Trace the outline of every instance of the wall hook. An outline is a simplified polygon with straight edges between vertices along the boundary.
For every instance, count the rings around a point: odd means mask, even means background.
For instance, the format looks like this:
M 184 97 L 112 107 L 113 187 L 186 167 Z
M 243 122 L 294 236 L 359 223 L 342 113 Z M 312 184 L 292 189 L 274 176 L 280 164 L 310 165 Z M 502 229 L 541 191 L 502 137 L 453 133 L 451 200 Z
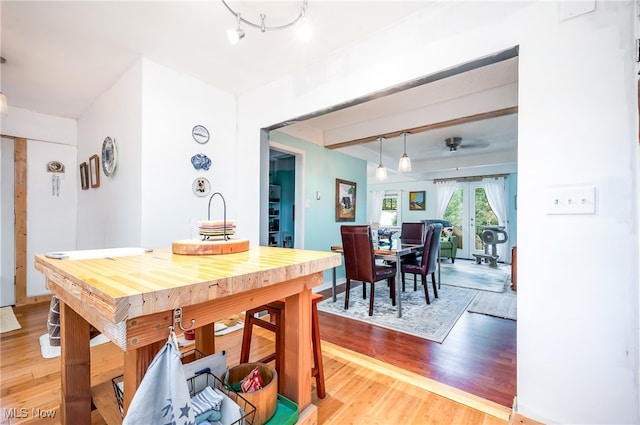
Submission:
M 192 325 L 187 328 L 183 327 L 182 322 L 182 309 L 180 308 L 176 308 L 173 312 L 173 325 L 169 326 L 171 332 L 172 331 L 174 330 L 174 326 L 176 323 L 177 324 L 180 330 L 185 331 L 192 329 L 195 323 L 195 319 L 191 319 L 191 324 Z

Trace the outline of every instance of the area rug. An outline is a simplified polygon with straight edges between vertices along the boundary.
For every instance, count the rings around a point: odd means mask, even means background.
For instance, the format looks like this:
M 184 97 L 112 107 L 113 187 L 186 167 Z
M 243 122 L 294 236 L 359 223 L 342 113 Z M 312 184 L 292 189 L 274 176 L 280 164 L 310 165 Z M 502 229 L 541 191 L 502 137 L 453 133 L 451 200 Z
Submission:
M 8 306 L 0 308 L 0 333 L 8 332 L 22 328 L 14 315 L 12 307 Z
M 41 354 L 44 359 L 59 357 L 61 354 L 61 346 L 51 346 L 49 343 L 49 334 L 47 333 L 39 336 L 39 341 L 41 349 Z M 101 333 L 90 340 L 90 346 L 92 347 L 109 342 L 108 338 Z
M 437 342 L 442 343 L 459 318 L 478 292 L 474 290 L 450 286 L 444 287 L 439 291 L 439 298 L 434 299 L 430 288 L 431 305 L 426 304 L 424 292 L 421 285 L 418 291 L 408 288 L 402 295 L 402 318 L 397 318 L 397 307 L 393 307 L 389 295 L 389 290 L 383 282 L 376 284 L 373 316 L 368 316 L 369 302 L 369 285 L 367 285 L 367 300 L 362 299 L 362 289 L 359 285 L 351 289 L 349 309 L 344 310 L 344 293 L 338 294 L 335 304 L 331 298 L 321 301 L 318 305 L 319 310 L 393 330 Z
M 446 285 L 495 292 L 502 292 L 504 291 L 510 275 L 510 266 L 504 266 L 492 267 L 485 263 L 477 264 L 473 261 L 456 260 L 454 264 L 446 263 L 441 263 L 441 284 Z
M 500 293 L 480 291 L 466 311 L 502 318 L 513 320 L 516 320 L 517 314 L 517 301 L 516 292 L 508 288 L 505 292 Z

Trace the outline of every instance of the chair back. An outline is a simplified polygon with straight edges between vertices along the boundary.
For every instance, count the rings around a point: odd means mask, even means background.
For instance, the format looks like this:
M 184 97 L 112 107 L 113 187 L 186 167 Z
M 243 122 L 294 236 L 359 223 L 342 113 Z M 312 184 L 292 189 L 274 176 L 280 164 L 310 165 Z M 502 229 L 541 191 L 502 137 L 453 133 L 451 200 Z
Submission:
M 442 229 L 443 228 L 442 224 L 436 223 L 429 225 L 429 228 L 433 228 L 432 236 L 429 242 L 429 251 L 428 255 L 423 254 L 422 260 L 424 265 L 426 268 L 426 272 L 427 274 L 435 272 L 439 255 Z M 426 250 L 426 241 L 425 243 L 425 252 Z M 426 264 L 424 263 L 426 260 Z
M 374 282 L 375 261 L 370 229 L 368 225 L 342 225 L 340 228 L 345 266 L 345 278 L 365 282 Z
M 402 243 L 415 244 L 423 244 L 425 235 L 425 226 L 424 222 L 403 222 L 401 228 L 401 234 L 400 238 Z

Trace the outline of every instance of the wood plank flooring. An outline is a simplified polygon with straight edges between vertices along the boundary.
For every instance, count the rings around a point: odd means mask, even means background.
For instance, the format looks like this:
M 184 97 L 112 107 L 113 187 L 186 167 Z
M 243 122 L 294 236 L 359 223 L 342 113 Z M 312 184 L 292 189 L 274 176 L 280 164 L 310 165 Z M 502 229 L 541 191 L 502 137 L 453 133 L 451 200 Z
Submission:
M 506 425 L 509 409 L 501 406 L 511 403 L 488 402 L 463 387 L 475 389 L 481 397 L 504 393 L 505 400 L 510 387 L 515 387 L 515 341 L 513 355 L 507 354 L 500 357 L 492 357 L 507 332 L 496 324 L 484 323 L 492 329 L 471 337 L 483 324 L 465 318 L 459 331 L 454 329 L 440 349 L 420 341 L 400 336 L 392 336 L 380 329 L 337 320 L 336 316 L 322 314 L 320 319 L 327 392 L 325 399 L 317 399 L 314 392 L 313 402 L 318 408 L 318 423 L 324 425 L 351 423 L 378 424 L 412 423 L 419 424 L 461 424 Z M 13 308 L 22 328 L 0 335 L 0 424 L 60 424 L 60 358 L 42 359 L 38 339 L 45 332 L 49 303 Z M 122 373 L 123 353 L 115 344 L 108 343 L 91 348 L 92 364 L 92 387 L 101 384 Z M 226 349 L 230 365 L 238 364 L 241 332 L 235 332 L 216 339 L 217 350 Z M 255 328 L 251 358 L 258 358 L 272 349 L 273 339 L 269 333 Z M 483 339 L 492 332 L 497 333 L 491 349 L 482 346 Z M 55 413 L 56 417 L 35 417 L 33 409 Z M 96 410 L 92 416 L 92 425 L 106 424 Z M 483 388 L 483 384 L 505 383 L 502 389 Z M 457 388 L 452 388 L 427 379 L 434 377 Z M 472 373 L 471 368 L 479 363 L 482 367 Z M 25 418 L 7 417 L 21 415 L 26 410 Z M 470 339 L 468 344 L 463 343 L 466 334 Z M 480 320 L 493 319 L 482 316 Z M 371 343 L 367 349 L 367 338 Z
M 508 407 L 512 406 L 516 391 L 516 322 L 474 313 L 464 313 L 442 344 L 395 332 L 320 311 L 319 316 L 322 340 L 335 344 L 459 389 Z M 321 293 L 328 299 L 332 293 L 328 290 Z M 337 292 L 341 292 L 345 289 L 340 285 Z

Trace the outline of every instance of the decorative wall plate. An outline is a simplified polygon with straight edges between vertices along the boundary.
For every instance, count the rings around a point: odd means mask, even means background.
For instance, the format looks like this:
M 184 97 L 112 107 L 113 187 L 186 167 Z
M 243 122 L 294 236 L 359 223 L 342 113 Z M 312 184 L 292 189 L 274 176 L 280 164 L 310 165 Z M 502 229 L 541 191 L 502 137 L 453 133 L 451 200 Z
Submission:
M 102 148 L 102 168 L 105 175 L 109 177 L 113 174 L 116 168 L 117 164 L 117 151 L 115 141 L 110 138 L 111 137 L 106 137 L 103 143 Z
M 198 153 L 191 158 L 191 162 L 195 169 L 200 169 L 209 170 L 209 169 L 211 165 L 211 160 L 205 155 L 201 153 Z
M 47 172 L 64 173 L 65 171 L 65 166 L 59 161 L 50 161 L 47 165 Z
M 203 144 L 207 143 L 209 140 L 209 132 L 206 127 L 205 127 L 201 125 L 197 125 L 193 127 L 192 132 L 192 136 L 197 143 Z
M 206 178 L 202 177 L 197 177 L 194 181 L 192 185 L 192 189 L 195 195 L 201 197 L 207 196 L 210 192 L 211 188 L 210 182 Z

